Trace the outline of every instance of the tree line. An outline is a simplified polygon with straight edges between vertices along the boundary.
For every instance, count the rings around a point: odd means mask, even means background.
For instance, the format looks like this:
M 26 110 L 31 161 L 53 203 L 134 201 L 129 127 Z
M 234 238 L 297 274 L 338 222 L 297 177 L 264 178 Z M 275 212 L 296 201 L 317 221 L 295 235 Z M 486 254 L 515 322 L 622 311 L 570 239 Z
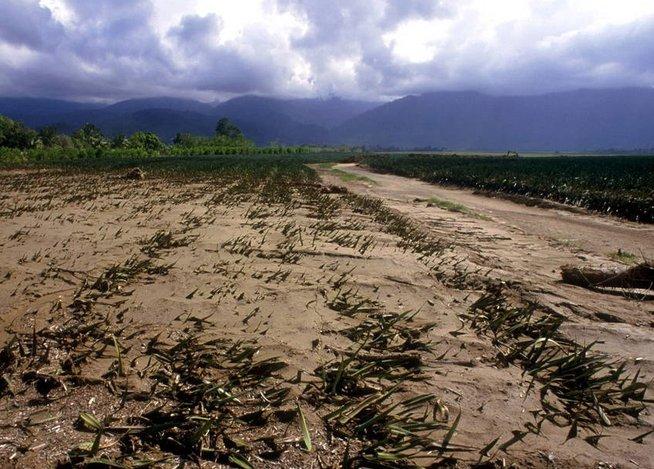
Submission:
M 166 145 L 155 132 L 137 131 L 128 137 L 120 133 L 112 138 L 105 136 L 99 128 L 91 123 L 85 124 L 70 136 L 59 132 L 55 126 L 46 126 L 38 130 L 31 129 L 21 122 L 0 115 L 0 147 L 19 149 L 23 150 L 48 147 L 73 148 L 139 148 L 153 151 L 163 149 Z M 208 144 L 254 146 L 252 142 L 247 140 L 240 129 L 227 118 L 222 118 L 217 122 L 215 136 L 211 138 L 196 136 L 186 133 L 178 133 L 173 141 L 173 145 L 188 145 Z
M 113 156 L 160 156 L 164 155 L 183 156 L 220 154 L 277 153 L 303 153 L 309 150 L 304 147 L 285 147 L 277 145 L 258 147 L 244 136 L 243 132 L 228 118 L 222 118 L 217 122 L 214 135 L 210 137 L 199 136 L 186 133 L 177 133 L 171 145 L 163 142 L 155 132 L 139 131 L 129 136 L 121 134 L 111 137 L 104 135 L 100 128 L 91 123 L 87 123 L 70 135 L 58 132 L 56 126 L 47 126 L 37 130 L 32 129 L 21 122 L 0 115 L 0 159 L 10 162 L 36 160 Z

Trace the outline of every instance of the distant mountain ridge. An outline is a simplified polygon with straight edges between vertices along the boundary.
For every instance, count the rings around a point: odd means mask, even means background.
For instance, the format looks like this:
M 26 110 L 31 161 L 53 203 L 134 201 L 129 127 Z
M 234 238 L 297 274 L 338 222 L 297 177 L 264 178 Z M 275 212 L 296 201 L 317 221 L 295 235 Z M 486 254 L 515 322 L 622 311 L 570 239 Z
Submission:
M 214 106 L 194 100 L 188 99 L 169 97 L 152 97 L 148 98 L 132 99 L 118 102 L 104 108 L 108 111 L 116 113 L 126 113 L 140 111 L 148 109 L 165 109 L 186 112 L 196 112 L 209 114 L 213 111 Z
M 247 95 L 216 104 L 209 104 L 182 98 L 160 97 L 128 100 L 109 105 L 104 105 L 35 98 L 0 98 L 0 114 L 23 121 L 33 128 L 56 124 L 62 132 L 70 132 L 91 121 L 109 135 L 130 134 L 138 130 L 154 131 L 166 140 L 171 140 L 178 131 L 201 135 L 212 135 L 217 119 L 229 116 L 255 143 L 362 145 L 373 148 L 411 148 L 440 147 L 454 150 L 581 151 L 610 149 L 654 148 L 654 88 L 624 88 L 596 90 L 580 90 L 529 96 L 493 96 L 475 92 L 437 92 L 407 96 L 384 104 L 335 98 L 325 99 L 283 99 Z
M 209 104 L 187 99 L 167 97 L 158 97 L 126 100 L 109 105 L 86 104 L 65 101 L 33 98 L 0 98 L 0 114 L 23 121 L 30 127 L 38 128 L 47 125 L 55 125 L 62 132 L 70 133 L 88 122 L 95 124 L 107 135 L 128 134 L 141 130 L 156 132 L 162 139 L 170 141 L 178 131 L 200 135 L 212 135 L 218 118 L 228 117 L 234 121 L 249 138 L 262 145 L 274 142 L 285 144 L 328 143 L 330 129 L 363 112 L 376 107 L 379 103 L 332 98 L 328 99 L 281 99 L 256 96 L 241 96 L 219 104 Z
M 332 138 L 342 143 L 372 146 L 408 148 L 435 146 L 461 150 L 578 151 L 588 150 L 654 148 L 654 88 L 627 88 L 601 90 L 580 90 L 532 96 L 490 96 L 475 92 L 440 92 L 406 97 L 387 103 L 353 118 L 342 124 L 332 132 Z
M 83 103 L 52 99 L 23 97 L 19 98 L 4 97 L 0 97 L 0 115 L 5 115 L 11 118 L 20 120 L 31 126 L 40 126 L 59 116 L 80 111 L 88 111 L 102 107 L 102 106 L 89 103 Z

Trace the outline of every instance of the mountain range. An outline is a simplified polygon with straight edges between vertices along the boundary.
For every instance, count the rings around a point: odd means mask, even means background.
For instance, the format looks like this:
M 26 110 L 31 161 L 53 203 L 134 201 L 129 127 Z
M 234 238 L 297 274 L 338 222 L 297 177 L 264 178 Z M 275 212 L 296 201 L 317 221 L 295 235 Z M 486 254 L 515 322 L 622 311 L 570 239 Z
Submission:
M 408 96 L 384 103 L 339 99 L 283 99 L 255 96 L 242 96 L 215 105 L 187 99 L 162 97 L 128 100 L 106 105 L 37 98 L 0 98 L 0 113 L 35 128 L 53 124 L 62 132 L 70 133 L 87 122 L 94 123 L 108 135 L 130 134 L 138 130 L 152 131 L 169 142 L 178 131 L 211 136 L 218 118 L 229 117 L 256 143 L 356 145 L 374 148 L 397 148 L 406 149 L 436 147 L 454 150 L 582 151 L 616 149 L 654 148 L 654 88 L 620 88 L 622 89 L 581 90 L 526 96 L 493 96 L 475 92 L 437 92 Z

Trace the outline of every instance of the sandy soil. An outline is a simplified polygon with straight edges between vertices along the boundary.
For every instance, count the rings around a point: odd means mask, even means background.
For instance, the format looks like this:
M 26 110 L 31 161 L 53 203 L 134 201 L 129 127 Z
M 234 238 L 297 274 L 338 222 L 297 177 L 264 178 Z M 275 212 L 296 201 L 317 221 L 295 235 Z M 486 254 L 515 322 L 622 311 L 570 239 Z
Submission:
M 560 283 L 560 266 L 569 265 L 619 270 L 627 267 L 612 256 L 620 250 L 636 254 L 636 261 L 654 260 L 654 226 L 635 223 L 608 217 L 585 213 L 580 210 L 552 209 L 533 207 L 499 198 L 476 194 L 469 190 L 448 188 L 402 177 L 375 173 L 355 164 L 339 164 L 336 168 L 364 178 L 347 186 L 353 191 L 383 199 L 392 207 L 423 223 L 439 236 L 454 239 L 459 249 L 467 254 L 470 262 L 481 267 L 492 267 L 492 274 L 502 280 L 512 280 L 522 285 L 523 290 L 535 296 L 560 313 L 578 320 L 590 319 L 582 334 L 588 334 L 593 327 L 598 328 L 597 337 L 611 329 L 648 339 L 634 349 L 651 356 L 651 342 L 648 338 L 654 323 L 654 307 L 650 301 L 634 301 L 617 292 L 603 294 Z M 471 211 L 467 214 L 449 211 L 429 203 L 431 197 L 463 205 Z M 322 175 L 332 182 L 342 183 L 338 177 L 322 169 Z M 597 314 L 611 313 L 610 322 L 598 320 Z M 624 346 L 617 344 L 614 351 L 619 352 Z
M 173 337 L 190 324 L 178 319 L 193 317 L 190 323 L 228 340 L 256 340 L 259 358 L 280 357 L 287 366 L 272 378 L 275 385 L 291 388 L 290 409 L 298 401 L 305 412 L 316 449 L 311 453 L 301 450 L 299 423 L 276 421 L 257 432 L 283 441 L 284 452 L 277 460 L 249 459 L 254 467 L 336 467 L 343 460 L 344 442 L 330 434 L 322 420 L 327 411 L 305 395 L 317 378 L 316 369 L 353 345 L 341 332 L 362 323 L 364 314 L 342 315 L 331 304 L 345 288 L 372 302 L 375 310 L 396 313 L 419 310 L 415 327 L 425 326 L 433 353 L 422 354 L 424 379 L 401 391 L 403 399 L 426 391 L 440 397 L 452 417 L 462 414 L 453 443 L 475 450 L 454 453 L 462 468 L 479 461 L 478 450 L 498 437 L 491 459 L 528 467 L 654 467 L 650 436 L 641 443 L 629 440 L 651 429 L 654 421 L 649 410 L 642 412 L 640 423 L 626 416 L 603 430 L 598 444 L 589 444 L 582 429 L 578 438 L 566 439 L 569 430 L 545 422 L 540 434 L 527 433 L 509 445 L 543 407 L 520 367 L 498 365 L 496 345 L 460 320 L 479 293 L 473 285 L 456 285 L 435 276 L 418 254 L 402 248 L 401 239 L 333 193 L 338 206 L 326 219 L 336 225 L 333 232 L 317 227 L 315 203 L 295 193 L 293 208 L 279 204 L 261 207 L 250 198 L 228 198 L 228 188 L 216 180 L 147 177 L 145 181 L 126 181 L 113 174 L 2 171 L 0 209 L 0 340 L 6 344 L 15 333 L 57 329 L 77 311 L 79 294 L 111 268 L 141 258 L 168 269 L 141 272 L 119 282 L 121 288 L 95 294 L 91 313 L 117 327 L 132 387 L 144 386 L 136 377 L 143 368 L 142 354 L 154 337 Z M 514 284 L 524 299 L 537 302 L 566 318 L 564 332 L 582 344 L 598 339 L 604 351 L 633 365 L 636 359 L 647 381 L 654 371 L 653 302 L 594 292 L 558 283 L 560 264 L 616 265 L 606 255 L 619 248 L 652 256 L 654 252 L 653 228 L 593 216 L 531 208 L 391 176 L 372 174 L 359 167 L 341 166 L 376 181 L 345 183 L 350 191 L 382 198 L 388 206 L 408 216 L 436 237 L 451 243 L 448 253 L 471 271 L 489 271 L 485 276 Z M 118 400 L 101 382 L 116 363 L 116 353 L 108 346 L 80 367 L 87 384 L 54 389 L 48 396 L 38 396 L 23 375 L 6 375 L 14 393 L 0 398 L 0 462 L 5 466 L 32 467 L 66 461 L 66 452 L 91 438 L 74 425 L 81 411 L 124 418 L 142 413 L 144 403 Z M 490 220 L 427 206 L 426 200 L 433 195 L 461 202 Z M 170 231 L 179 244 L 147 253 L 143 249 L 153 234 Z M 320 170 L 326 183 L 344 185 L 328 170 Z M 52 356 L 40 370 L 45 373 L 62 360 Z M 343 236 L 358 237 L 353 248 Z
M 627 267 L 612 258 L 612 254 L 620 250 L 638 254 L 638 260 L 654 258 L 654 226 L 639 224 L 577 210 L 539 208 L 485 195 L 476 194 L 469 190 L 448 188 L 398 176 L 376 173 L 353 163 L 334 165 L 337 170 L 348 172 L 362 179 L 346 183 L 330 170 L 317 168 L 328 183 L 344 184 L 353 192 L 381 198 L 391 207 L 422 223 L 439 237 L 454 240 L 458 251 L 473 268 L 491 268 L 488 276 L 517 283 L 524 295 L 566 318 L 564 331 L 581 343 L 598 342 L 597 347 L 612 356 L 631 361 L 636 360 L 649 377 L 654 371 L 654 305 L 652 301 L 637 301 L 618 292 L 602 293 L 564 284 L 560 280 L 560 267 L 565 264 L 612 269 L 621 269 Z M 460 204 L 469 209 L 471 213 L 451 212 L 429 203 L 431 197 Z

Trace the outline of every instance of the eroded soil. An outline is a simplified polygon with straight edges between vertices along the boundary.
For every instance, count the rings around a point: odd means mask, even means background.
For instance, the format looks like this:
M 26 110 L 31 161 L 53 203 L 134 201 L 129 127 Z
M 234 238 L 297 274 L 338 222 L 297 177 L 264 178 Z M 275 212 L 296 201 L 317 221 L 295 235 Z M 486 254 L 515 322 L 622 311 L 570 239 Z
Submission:
M 189 176 L 149 175 L 143 181 L 128 181 L 113 173 L 66 173 L 54 170 L 2 171 L 0 210 L 0 333 L 5 350 L 0 405 L 0 462 L 17 467 L 53 466 L 74 463 L 105 457 L 126 465 L 146 460 L 163 467 L 200 459 L 205 467 L 246 464 L 256 467 L 332 467 L 365 465 L 365 455 L 390 449 L 375 447 L 386 427 L 356 434 L 360 420 L 333 421 L 329 414 L 391 390 L 389 403 L 404 403 L 425 395 L 434 429 L 418 463 L 469 466 L 483 460 L 499 467 L 503 461 L 525 467 L 654 466 L 650 436 L 637 438 L 654 428 L 650 408 L 626 411 L 607 406 L 607 422 L 576 420 L 556 392 L 546 398 L 557 415 L 549 420 L 542 400 L 543 378 L 533 381 L 520 362 L 501 359 L 508 346 L 471 322 L 471 305 L 497 287 L 515 307 L 533 304 L 538 313 L 564 319 L 559 333 L 582 346 L 598 339 L 597 349 L 624 363 L 631 376 L 640 367 L 639 380 L 648 384 L 653 372 L 652 303 L 558 284 L 558 266 L 567 263 L 611 264 L 606 252 L 638 247 L 649 257 L 654 250 L 651 228 L 601 219 L 608 233 L 603 241 L 590 216 L 523 208 L 505 210 L 506 201 L 467 199 L 461 202 L 491 218 L 485 219 L 426 206 L 427 199 L 443 191 L 427 184 L 365 172 L 379 184 L 348 182 L 349 193 L 328 186 L 342 183 L 327 170 L 322 170 L 327 186 L 312 180 L 271 188 L 262 180 L 241 188 L 238 180 L 206 175 Z M 335 385 L 333 374 L 354 352 L 353 366 L 374 365 L 375 375 Z M 204 368 L 187 338 L 192 337 L 206 345 L 207 356 L 226 356 L 224 362 Z M 171 431 L 150 428 L 163 411 L 168 420 L 183 411 L 193 415 Z M 78 422 L 81 412 L 96 416 L 106 428 L 99 435 Z M 393 414 L 399 408 L 371 405 L 362 416 Z M 405 319 L 379 333 L 383 321 L 399 315 Z M 301 419 L 305 418 L 313 449 L 307 452 Z M 195 400 L 201 387 L 203 397 L 191 411 L 182 404 Z M 218 394 L 202 385 L 227 382 Z

